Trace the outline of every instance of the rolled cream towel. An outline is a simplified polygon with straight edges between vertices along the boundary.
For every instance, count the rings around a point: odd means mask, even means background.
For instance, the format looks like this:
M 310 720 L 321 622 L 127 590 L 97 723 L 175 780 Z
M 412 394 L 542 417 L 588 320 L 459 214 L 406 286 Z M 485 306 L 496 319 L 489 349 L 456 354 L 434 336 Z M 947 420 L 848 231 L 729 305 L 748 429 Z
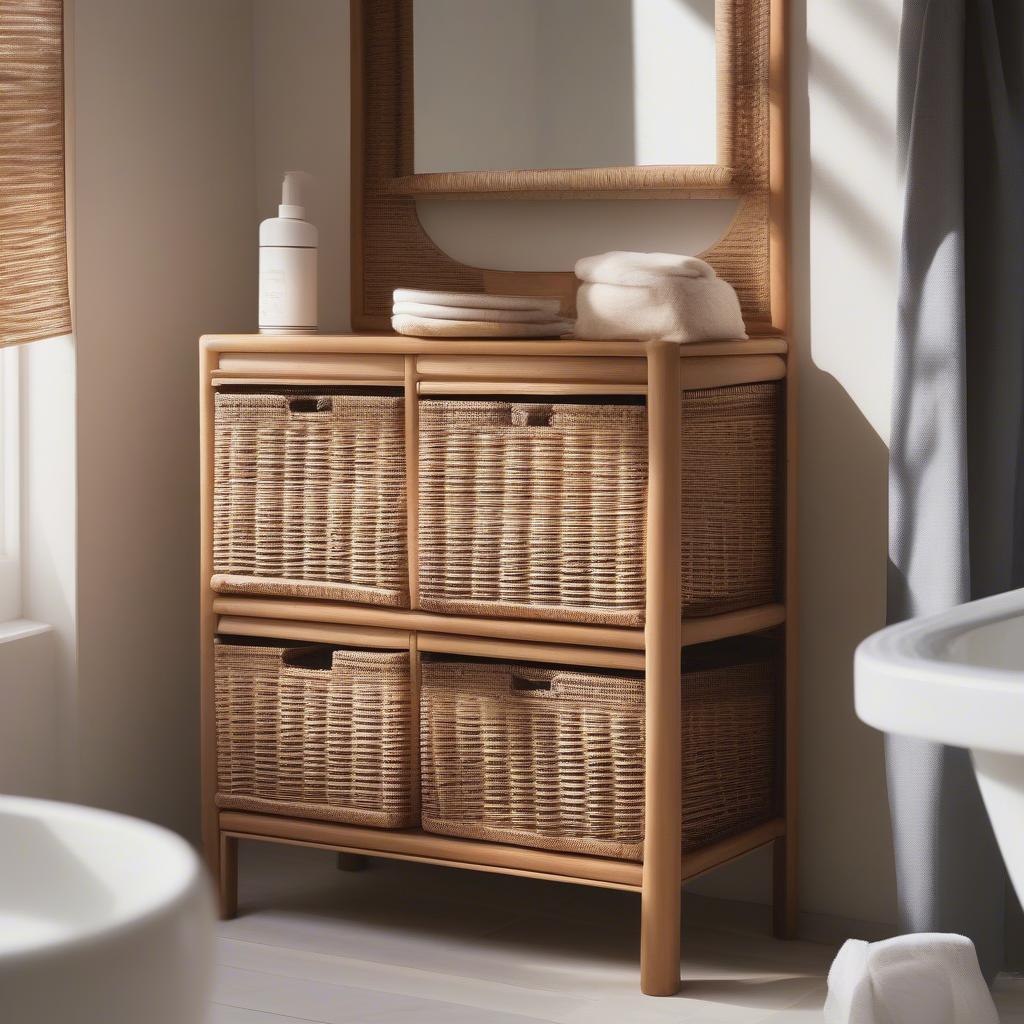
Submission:
M 438 305 L 425 303 L 403 301 L 394 303 L 392 314 L 450 320 L 502 322 L 507 323 L 551 323 L 555 318 L 551 311 L 539 310 L 506 310 Z
M 577 293 L 576 337 L 597 340 L 621 339 L 662 340 L 682 343 L 747 337 L 738 299 L 732 287 L 717 277 L 709 265 L 695 258 L 668 254 L 610 253 L 578 261 L 576 271 L 583 282 Z
M 716 274 L 710 265 L 696 257 L 666 253 L 646 253 L 622 251 L 613 251 L 580 259 L 575 265 L 575 274 L 583 282 L 631 285 L 648 285 L 657 283 L 665 277 L 714 278 Z
M 999 1024 L 998 1015 L 979 967 L 973 944 L 964 936 L 944 934 L 912 934 L 876 943 L 848 940 L 836 956 L 828 976 L 828 994 L 824 1009 L 824 1024 Z
M 392 328 L 399 334 L 416 337 L 509 338 L 559 338 L 573 331 L 573 321 L 561 319 L 543 323 L 521 323 L 451 320 L 403 315 L 394 315 L 391 320 Z
M 401 288 L 393 290 L 393 303 L 417 303 L 475 309 L 506 310 L 549 313 L 552 320 L 557 317 L 561 308 L 561 301 L 555 297 L 544 297 L 501 295 L 486 293 L 470 293 L 435 291 Z

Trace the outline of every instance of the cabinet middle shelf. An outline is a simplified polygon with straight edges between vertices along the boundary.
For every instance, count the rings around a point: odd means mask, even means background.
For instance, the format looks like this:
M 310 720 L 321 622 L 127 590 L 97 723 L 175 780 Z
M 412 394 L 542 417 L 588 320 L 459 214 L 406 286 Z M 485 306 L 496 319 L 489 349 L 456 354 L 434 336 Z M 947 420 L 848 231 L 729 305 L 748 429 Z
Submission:
M 583 624 L 440 614 L 418 610 L 377 607 L 348 603 L 217 594 L 212 601 L 212 611 L 222 618 L 244 618 L 251 635 L 274 636 L 275 622 L 304 622 L 312 629 L 320 627 L 326 632 L 338 627 L 401 630 L 448 636 L 500 641 L 524 641 L 541 644 L 604 648 L 623 651 L 643 652 L 645 644 L 644 629 L 595 626 Z M 783 624 L 786 620 L 785 607 L 777 602 L 751 608 L 698 618 L 683 618 L 682 645 L 688 646 L 770 629 Z

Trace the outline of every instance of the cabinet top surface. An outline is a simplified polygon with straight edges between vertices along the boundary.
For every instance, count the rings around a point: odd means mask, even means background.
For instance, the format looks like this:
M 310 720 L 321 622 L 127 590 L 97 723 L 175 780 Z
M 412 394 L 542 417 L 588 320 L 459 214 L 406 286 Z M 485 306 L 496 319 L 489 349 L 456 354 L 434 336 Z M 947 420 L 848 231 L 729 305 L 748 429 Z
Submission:
M 431 339 L 402 336 L 391 333 L 362 333 L 358 334 L 327 334 L 295 336 L 250 334 L 212 334 L 203 336 L 200 343 L 205 349 L 216 352 L 317 353 L 387 354 L 394 355 L 427 354 L 517 356 L 645 357 L 653 347 L 677 347 L 681 357 L 777 354 L 786 354 L 788 347 L 786 340 L 780 337 L 756 337 L 745 340 L 728 340 L 680 344 L 661 342 L 512 339 Z

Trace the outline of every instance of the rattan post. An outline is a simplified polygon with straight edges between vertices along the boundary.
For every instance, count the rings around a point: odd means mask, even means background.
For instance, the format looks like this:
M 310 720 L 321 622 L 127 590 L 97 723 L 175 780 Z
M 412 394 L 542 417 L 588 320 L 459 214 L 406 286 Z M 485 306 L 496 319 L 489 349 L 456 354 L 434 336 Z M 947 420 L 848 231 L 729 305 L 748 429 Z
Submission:
M 797 354 L 792 348 L 787 354 L 785 414 L 784 573 L 784 598 L 786 613 L 784 687 L 782 697 L 782 780 L 784 833 L 774 841 L 773 928 L 778 938 L 796 938 L 799 923 L 798 830 L 799 764 L 798 728 L 799 724 L 798 687 L 799 655 L 797 489 L 798 438 L 797 433 L 798 397 Z M 787 102 L 774 102 L 770 111 L 770 251 L 773 325 L 785 335 L 790 329 L 790 276 L 788 244 L 790 217 L 788 180 L 789 110 Z M 789 0 L 771 0 L 769 80 L 772 96 L 787 97 L 789 84 L 788 58 Z
M 648 385 L 648 437 L 649 441 L 646 582 L 646 712 L 645 833 L 642 894 L 641 953 L 641 989 L 647 995 L 672 995 L 680 986 L 681 786 L 681 589 L 680 585 L 681 391 L 679 346 L 657 341 L 647 347 Z
M 404 360 L 404 431 L 406 470 L 406 494 L 407 560 L 409 608 L 416 611 L 420 606 L 419 569 L 419 409 L 418 378 L 415 355 L 405 355 Z
M 215 802 L 217 783 L 217 759 L 213 647 L 216 628 L 216 616 L 212 608 L 213 595 L 210 585 L 213 570 L 214 406 L 214 390 L 209 384 L 211 372 L 217 367 L 218 354 L 204 338 L 199 354 L 200 446 L 201 453 L 200 496 L 200 583 L 201 757 L 201 818 L 204 859 L 215 882 L 221 883 L 221 849 L 218 812 Z

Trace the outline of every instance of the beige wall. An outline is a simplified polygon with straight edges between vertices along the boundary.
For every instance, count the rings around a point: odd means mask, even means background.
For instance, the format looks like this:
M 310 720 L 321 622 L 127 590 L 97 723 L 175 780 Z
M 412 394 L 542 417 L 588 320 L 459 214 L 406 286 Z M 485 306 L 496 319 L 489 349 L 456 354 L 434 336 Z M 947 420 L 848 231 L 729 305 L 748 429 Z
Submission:
M 806 907 L 870 921 L 895 921 L 896 904 L 881 736 L 858 722 L 853 713 L 851 658 L 857 642 L 884 624 L 887 553 L 887 459 L 899 215 L 895 136 L 895 70 L 900 4 L 894 0 L 836 0 L 827 4 L 807 3 L 806 42 L 802 17 L 796 18 L 792 94 L 793 114 L 794 338 L 801 356 L 801 632 L 803 723 L 802 811 L 804 820 L 802 892 Z
M 78 443 L 78 680 L 74 723 L 78 753 L 72 781 L 76 799 L 140 815 L 194 836 L 198 823 L 198 613 L 197 337 L 203 332 L 246 330 L 255 324 L 255 254 L 251 18 L 247 0 L 80 0 L 75 9 L 71 98 L 76 140 L 74 176 Z
M 838 0 L 828 3 L 793 3 L 792 48 L 793 341 L 800 355 L 800 468 L 802 779 L 801 897 L 804 909 L 855 920 L 889 923 L 896 921 L 896 901 L 881 736 L 858 722 L 853 712 L 852 655 L 857 642 L 884 623 L 887 554 L 886 479 L 899 214 L 895 143 L 895 67 L 900 5 L 896 0 Z M 750 893 L 752 874 L 734 871 L 719 882 Z M 759 884 L 767 885 L 767 864 L 761 862 Z
M 349 329 L 349 5 L 335 0 L 252 0 L 255 114 L 255 171 L 258 193 L 258 219 L 276 216 L 284 170 L 302 169 L 312 174 L 308 215 L 320 231 L 319 307 L 321 331 L 341 331 Z

